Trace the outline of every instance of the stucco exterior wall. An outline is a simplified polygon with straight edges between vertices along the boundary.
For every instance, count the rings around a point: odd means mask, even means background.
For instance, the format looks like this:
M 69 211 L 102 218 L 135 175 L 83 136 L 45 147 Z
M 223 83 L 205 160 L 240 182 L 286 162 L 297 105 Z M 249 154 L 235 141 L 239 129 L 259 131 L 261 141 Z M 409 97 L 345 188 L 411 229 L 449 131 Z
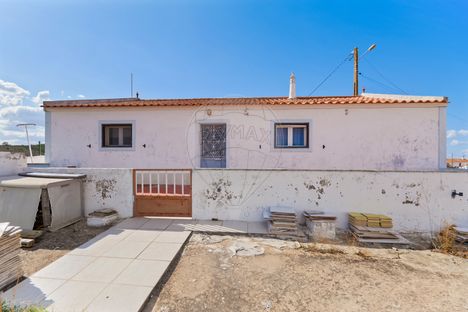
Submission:
M 435 232 L 448 222 L 464 226 L 468 226 L 468 171 L 413 171 L 409 172 L 393 171 L 366 171 L 292 170 L 245 170 L 227 169 L 221 170 L 197 169 L 192 172 L 192 214 L 193 219 L 208 220 L 213 218 L 227 220 L 262 221 L 262 211 L 267 207 L 281 205 L 293 207 L 300 218 L 305 209 L 320 210 L 336 215 L 339 228 L 346 228 L 347 212 L 354 211 L 380 213 L 392 216 L 395 230 L 406 232 Z M 124 168 L 115 169 L 89 168 L 28 168 L 32 171 L 47 172 L 80 173 L 88 175 L 83 182 L 83 201 L 86 214 L 101 208 L 112 208 L 118 211 L 121 217 L 129 217 L 133 215 L 133 184 L 132 169 Z M 451 197 L 452 190 L 463 192 L 464 196 Z
M 13 154 L 9 152 L 0 152 L 0 176 L 16 175 L 21 172 L 26 168 L 27 164 L 26 155 L 17 153 Z
M 37 168 L 29 167 L 28 172 L 74 173 L 85 174 L 86 176 L 82 184 L 82 200 L 84 208 L 85 216 L 98 209 L 106 208 L 110 208 L 114 209 L 118 212 L 120 217 L 129 217 L 133 216 L 133 173 L 131 169 L 123 168 L 118 169 L 110 168 L 103 169 L 95 168 L 81 168 L 77 169 L 71 168 Z
M 404 232 L 436 232 L 446 223 L 468 226 L 468 172 L 382 172 L 360 171 L 295 171 L 275 170 L 271 171 L 249 170 L 210 170 L 205 169 L 193 171 L 193 219 L 206 219 L 262 221 L 262 212 L 266 207 L 280 205 L 293 207 L 301 219 L 303 210 L 320 210 L 337 215 L 338 227 L 345 228 L 347 224 L 347 213 L 351 211 L 387 214 L 393 218 L 395 229 Z M 463 197 L 451 197 L 452 190 L 465 193 Z
M 200 164 L 200 123 L 227 123 L 227 167 L 241 169 L 265 169 L 269 168 L 359 170 L 434 170 L 445 164 L 445 139 L 440 135 L 445 132 L 445 119 L 442 123 L 439 118 L 444 116 L 445 108 L 433 106 L 423 107 L 403 107 L 379 105 L 351 106 L 321 106 L 320 107 L 284 106 L 252 106 L 166 107 L 61 109 L 48 109 L 46 127 L 47 161 L 53 166 L 69 166 L 107 168 L 198 168 Z M 105 150 L 100 147 L 99 124 L 106 121 L 131 121 L 135 126 L 134 147 L 130 150 Z M 273 149 L 273 131 L 275 122 L 309 122 L 310 147 L 306 149 Z

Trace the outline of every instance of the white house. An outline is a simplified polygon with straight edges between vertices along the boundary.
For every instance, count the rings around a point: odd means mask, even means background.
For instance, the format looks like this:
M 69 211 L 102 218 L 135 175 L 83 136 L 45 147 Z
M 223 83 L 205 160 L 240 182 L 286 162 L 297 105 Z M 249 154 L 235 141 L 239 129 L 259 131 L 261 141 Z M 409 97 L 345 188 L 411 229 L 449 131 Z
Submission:
M 465 196 L 452 196 L 466 192 L 468 175 L 455 171 L 439 170 L 446 167 L 446 97 L 393 95 L 364 93 L 356 96 L 296 97 L 292 78 L 289 97 L 170 99 L 145 100 L 137 98 L 63 101 L 47 101 L 43 104 L 46 115 L 46 159 L 50 168 L 29 168 L 37 171 L 87 174 L 84 183 L 84 206 L 87 213 L 102 207 L 111 207 L 118 210 L 121 216 L 181 216 L 202 219 L 261 221 L 263 209 L 276 205 L 293 206 L 299 217 L 305 209 L 320 209 L 337 215 L 340 227 L 346 227 L 346 213 L 350 211 L 367 211 L 389 215 L 395 220 L 395 229 L 405 231 L 435 231 L 445 222 L 466 222 L 468 205 Z

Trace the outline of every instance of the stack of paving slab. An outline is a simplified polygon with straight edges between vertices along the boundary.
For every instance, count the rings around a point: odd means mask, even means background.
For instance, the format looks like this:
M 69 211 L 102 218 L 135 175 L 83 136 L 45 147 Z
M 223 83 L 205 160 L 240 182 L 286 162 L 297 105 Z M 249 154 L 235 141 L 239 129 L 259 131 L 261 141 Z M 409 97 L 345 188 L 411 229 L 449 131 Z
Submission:
M 352 234 L 359 242 L 364 243 L 396 244 L 408 245 L 410 242 L 396 232 L 391 230 L 393 226 L 393 222 L 390 217 L 380 214 L 350 212 L 348 215 L 349 228 Z
M 392 218 L 385 215 L 379 214 L 365 213 L 352 212 L 348 213 L 349 219 L 349 224 L 356 226 L 365 226 L 373 228 L 393 228 L 393 223 Z
M 335 239 L 336 235 L 336 216 L 332 215 L 327 215 L 322 211 L 304 211 L 303 214 L 306 220 L 307 231 L 307 235 L 314 240 Z
M 462 227 L 456 226 L 453 228 L 455 232 L 455 240 L 460 243 L 464 244 L 468 243 L 468 227 Z
M 15 281 L 22 276 L 21 264 L 19 256 L 21 245 L 21 228 L 17 226 L 12 226 L 8 223 L 0 223 L 0 289 Z
M 264 219 L 268 220 L 268 229 L 270 234 L 292 236 L 297 236 L 298 234 L 297 220 L 295 212 L 293 208 L 282 206 L 274 207 L 267 208 L 264 212 Z

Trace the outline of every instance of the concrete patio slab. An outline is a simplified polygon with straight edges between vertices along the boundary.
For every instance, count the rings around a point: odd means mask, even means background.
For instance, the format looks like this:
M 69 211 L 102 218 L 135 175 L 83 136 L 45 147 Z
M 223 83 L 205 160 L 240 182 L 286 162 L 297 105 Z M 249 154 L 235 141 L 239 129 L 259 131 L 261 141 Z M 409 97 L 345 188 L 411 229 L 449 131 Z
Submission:
M 65 255 L 39 271 L 34 274 L 35 277 L 49 278 L 56 279 L 69 279 L 78 273 L 92 262 L 98 258 L 94 257 L 86 256 L 70 255 Z
M 153 242 L 139 255 L 137 259 L 150 260 L 158 260 L 171 261 L 175 256 L 178 252 L 181 244 L 171 243 Z
M 38 304 L 49 311 L 72 312 L 85 311 L 88 304 L 106 287 L 106 283 L 87 282 L 79 281 L 67 281 L 56 290 L 46 297 L 47 298 Z
M 9 290 L 5 293 L 0 296 L 0 297 L 8 302 L 14 302 L 19 305 L 26 306 L 33 304 L 36 304 L 42 301 L 55 290 L 66 282 L 66 280 L 54 279 L 43 278 L 37 277 L 30 277 L 23 281 L 17 286 Z
M 107 236 L 95 241 L 88 242 L 72 250 L 69 254 L 73 255 L 90 256 L 100 256 L 110 249 L 122 239 L 110 236 Z
M 108 251 L 103 254 L 103 257 L 122 258 L 135 258 L 148 246 L 149 242 L 139 242 L 128 240 L 123 240 L 112 246 Z
M 100 282 L 109 283 L 114 279 L 131 263 L 132 259 L 100 257 L 92 263 L 77 274 L 71 280 L 81 281 L 92 282 Z
M 185 231 L 172 231 L 168 228 L 167 230 L 161 233 L 156 237 L 154 241 L 156 242 L 173 243 L 184 243 L 187 239 L 191 232 Z
M 101 293 L 95 298 L 87 308 L 86 311 L 92 312 L 114 312 L 121 311 L 123 312 L 138 311 L 149 295 L 153 287 L 149 287 L 128 285 L 111 284 Z
M 149 218 L 141 227 L 140 229 L 143 230 L 164 230 L 174 221 L 170 219 L 165 219 Z
M 157 283 L 168 267 L 171 261 L 144 260 L 135 260 L 128 265 L 124 270 L 114 281 L 114 283 L 119 284 L 123 284 L 141 286 L 147 286 L 154 287 Z
M 138 217 L 134 218 L 130 218 L 123 221 L 116 225 L 115 228 L 120 229 L 137 229 L 141 228 L 144 224 L 148 222 L 149 220 L 148 218 Z
M 156 237 L 162 233 L 162 231 L 156 230 L 142 230 L 140 229 L 135 231 L 124 239 L 124 241 L 141 242 L 150 242 L 156 239 Z

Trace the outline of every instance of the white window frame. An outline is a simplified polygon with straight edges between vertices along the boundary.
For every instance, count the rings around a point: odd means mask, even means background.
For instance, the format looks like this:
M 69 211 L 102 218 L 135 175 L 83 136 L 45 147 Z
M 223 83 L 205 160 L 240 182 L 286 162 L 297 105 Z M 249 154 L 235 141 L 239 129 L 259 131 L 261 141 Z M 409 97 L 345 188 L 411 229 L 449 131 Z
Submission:
M 309 134 L 310 122 L 274 122 L 274 149 L 308 149 L 310 145 L 309 138 Z M 304 145 L 293 145 L 293 128 L 300 128 L 305 129 L 304 134 Z M 287 146 L 281 146 L 277 145 L 277 128 L 283 128 L 281 129 L 288 128 Z

